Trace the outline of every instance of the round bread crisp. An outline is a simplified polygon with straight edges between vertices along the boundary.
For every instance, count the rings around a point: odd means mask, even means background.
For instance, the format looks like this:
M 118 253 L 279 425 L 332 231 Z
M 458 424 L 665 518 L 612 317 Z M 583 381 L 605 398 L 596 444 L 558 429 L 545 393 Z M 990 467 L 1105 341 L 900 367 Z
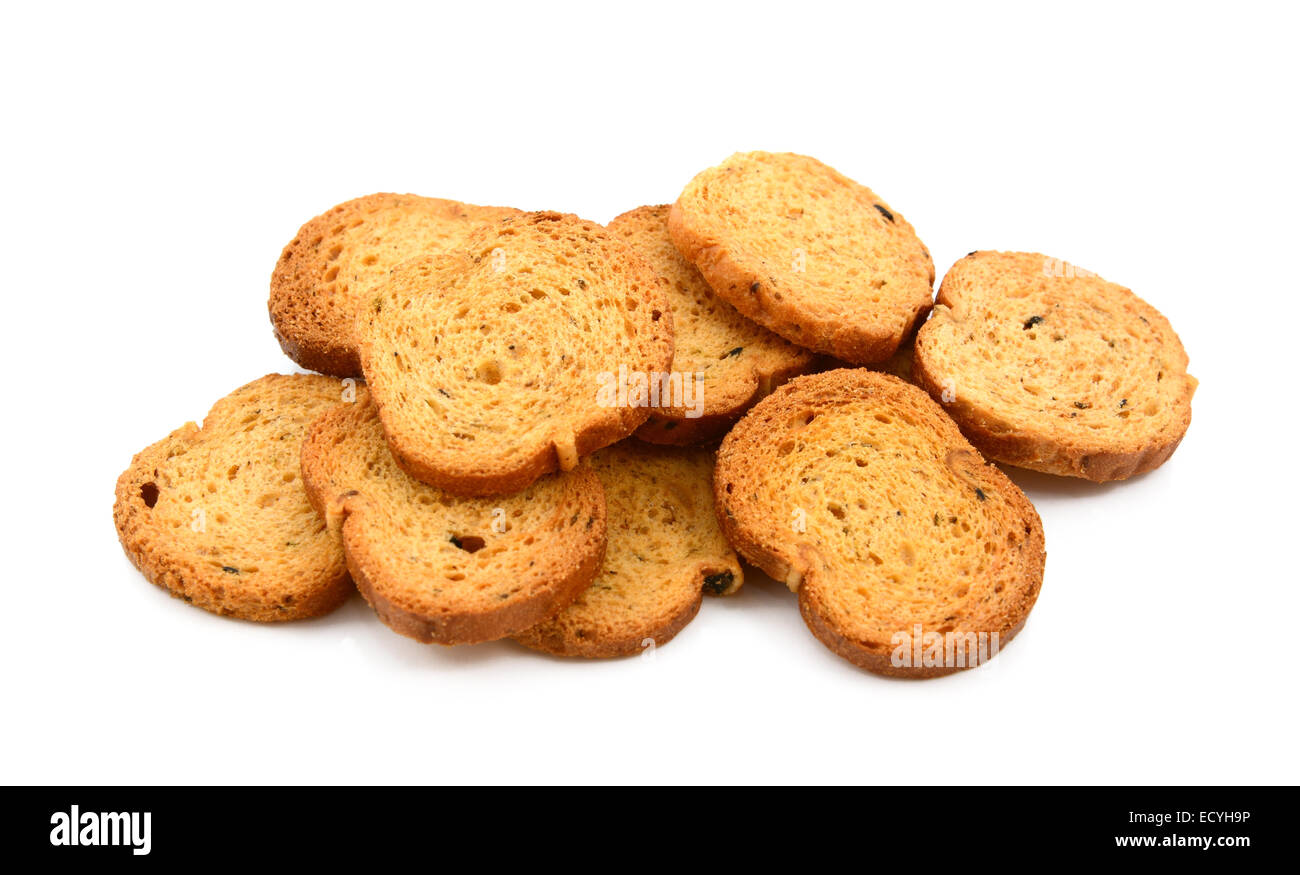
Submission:
M 803 619 L 817 638 L 838 655 L 873 672 L 903 677 L 933 677 L 973 666 L 992 656 L 1021 630 L 1039 593 L 1045 562 L 1043 530 L 1038 515 L 1024 494 L 995 466 L 987 464 L 927 393 L 890 375 L 857 368 L 796 378 L 756 405 L 725 438 L 719 450 L 714 485 L 716 508 L 726 536 L 740 554 L 797 592 Z
M 934 271 L 930 254 L 901 214 L 865 187 L 812 158 L 786 153 L 739 153 L 694 177 L 674 204 L 668 220 L 672 240 L 685 258 L 698 268 L 716 294 L 737 308 L 740 313 L 800 346 L 859 365 L 887 360 L 930 309 Z
M 358 389 L 326 376 L 272 374 L 249 383 L 216 402 L 200 429 L 191 422 L 137 454 L 117 483 L 113 517 L 125 552 L 147 579 L 187 602 L 216 614 L 257 621 L 284 621 L 324 615 L 342 603 L 353 590 L 339 543 L 312 508 L 299 477 L 299 450 L 311 422 L 322 412 L 347 402 Z
M 715 296 L 702 276 L 675 248 L 666 228 L 670 205 L 640 207 L 618 216 L 607 226 L 611 235 L 626 242 L 666 279 L 674 322 L 675 344 L 672 379 L 681 381 L 683 389 L 673 396 L 672 402 L 653 409 L 647 422 L 637 430 L 636 436 L 648 442 L 683 446 L 717 440 L 754 402 L 793 376 L 810 370 L 816 356 L 741 316 L 733 307 Z
M 573 469 L 581 457 L 631 434 L 649 415 L 650 392 L 634 392 L 634 386 L 670 369 L 673 355 L 672 318 L 662 279 L 635 253 L 596 224 L 558 213 L 531 213 L 479 228 L 459 252 L 439 257 L 420 257 L 398 266 L 378 288 L 360 324 L 362 365 L 395 459 L 411 476 L 461 496 L 514 493 L 548 472 Z
M 916 381 L 940 401 L 975 446 L 993 460 L 1044 472 L 1101 482 L 1127 478 L 1157 468 L 1172 455 L 1189 427 L 1196 380 L 1187 373 L 1188 357 L 1167 319 L 1128 289 L 1062 261 L 1039 254 L 980 251 L 958 260 L 942 281 L 934 314 L 917 335 L 915 358 Z
M 712 500 L 713 452 L 698 448 L 653 447 L 636 441 L 625 441 L 592 454 L 589 461 L 604 485 L 608 517 L 608 542 L 603 567 L 589 587 L 555 617 L 513 637 L 529 647 L 559 655 L 582 657 L 614 657 L 640 653 L 671 640 L 699 611 L 703 593 L 720 596 L 738 591 L 744 579 L 739 561 L 718 527 Z
M 397 632 L 420 641 L 451 645 L 495 640 L 527 629 L 555 614 L 591 584 L 604 554 L 606 519 L 604 496 L 599 478 L 585 465 L 571 472 L 544 478 L 516 495 L 491 499 L 462 499 L 411 479 L 394 464 L 373 404 L 359 403 L 324 414 L 312 427 L 302 451 L 303 478 L 309 498 L 341 542 L 352 577 L 381 620 Z
M 306 223 L 284 249 L 272 275 L 268 307 L 275 334 L 284 352 L 302 367 L 342 377 L 361 376 L 354 331 L 358 311 L 371 297 L 370 291 L 396 264 L 418 255 L 444 252 L 460 244 L 475 227 L 520 212 L 511 208 L 485 207 L 422 196 L 382 193 L 347 201 Z

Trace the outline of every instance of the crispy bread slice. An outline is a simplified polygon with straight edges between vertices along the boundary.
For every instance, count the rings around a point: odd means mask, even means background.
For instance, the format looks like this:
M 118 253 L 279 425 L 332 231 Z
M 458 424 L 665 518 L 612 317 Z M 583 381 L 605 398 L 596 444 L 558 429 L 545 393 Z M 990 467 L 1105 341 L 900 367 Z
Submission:
M 302 450 L 303 477 L 311 501 L 341 541 L 354 581 L 381 620 L 394 630 L 416 640 L 450 645 L 495 640 L 527 629 L 557 613 L 591 583 L 602 560 L 605 546 L 605 502 L 599 478 L 585 465 L 566 473 L 542 479 L 516 495 L 494 499 L 462 499 L 408 477 L 395 463 L 386 445 L 375 405 L 360 403 L 326 413 L 313 426 Z
M 358 311 L 371 297 L 370 291 L 395 265 L 417 255 L 443 252 L 460 244 L 476 226 L 519 213 L 511 208 L 485 207 L 416 195 L 381 193 L 350 200 L 307 222 L 283 251 L 272 275 L 268 308 L 276 336 L 284 352 L 302 367 L 342 377 L 361 376 L 354 331 Z
M 614 657 L 644 652 L 650 645 L 660 646 L 673 638 L 698 613 L 703 593 L 722 595 L 736 592 L 744 580 L 737 556 L 724 539 L 714 514 L 712 496 L 713 452 L 698 448 L 651 447 L 636 441 L 625 441 L 592 454 L 590 460 L 604 487 L 608 510 L 608 542 L 604 566 L 591 585 L 555 617 L 513 637 L 530 648 L 565 656 Z
M 975 446 L 991 459 L 1034 470 L 1102 482 L 1127 478 L 1157 468 L 1173 454 L 1189 427 L 1196 380 L 1187 373 L 1188 356 L 1167 319 L 1128 289 L 1042 254 L 980 251 L 959 260 L 943 279 L 933 316 L 919 332 L 915 357 L 916 381 L 940 401 Z
M 377 290 L 361 322 L 361 362 L 395 459 L 412 477 L 460 495 L 506 494 L 518 491 L 548 472 L 573 469 L 581 457 L 631 434 L 649 415 L 648 398 L 618 391 L 621 374 L 668 372 L 673 356 L 672 320 L 663 281 L 632 250 L 594 223 L 558 213 L 531 213 L 479 228 L 461 251 L 442 257 L 421 257 L 398 266 Z
M 887 360 L 930 309 L 935 272 L 930 254 L 902 215 L 869 190 L 811 157 L 784 153 L 739 153 L 694 177 L 679 197 L 668 218 L 672 239 L 685 258 L 698 268 L 718 296 L 735 306 L 740 313 L 799 345 L 860 365 Z
M 637 430 L 636 436 L 648 442 L 683 446 L 717 440 L 756 401 L 793 376 L 811 370 L 815 356 L 740 315 L 734 308 L 717 297 L 696 269 L 679 254 L 666 230 L 670 205 L 640 207 L 618 216 L 607 226 L 610 234 L 626 242 L 666 279 L 674 321 L 675 353 L 671 371 L 693 389 L 652 410 L 649 420 Z
M 1045 563 L 1043 530 L 1037 513 L 1022 492 L 996 467 L 985 462 L 925 392 L 889 375 L 856 368 L 796 378 L 756 405 L 725 438 L 719 451 L 714 483 L 717 511 L 727 537 L 743 556 L 798 593 L 801 612 L 812 633 L 836 654 L 873 672 L 904 677 L 930 677 L 959 670 L 1005 646 L 1021 629 L 1037 597 Z M 911 659 L 913 641 L 929 655 L 933 638 L 955 642 L 951 659 Z M 982 643 L 983 653 L 970 653 L 968 645 Z
M 283 621 L 323 615 L 338 606 L 352 590 L 339 543 L 312 508 L 299 478 L 299 450 L 310 423 L 322 412 L 346 402 L 354 389 L 325 376 L 272 374 L 253 381 L 215 403 L 200 429 L 191 422 L 137 454 L 117 483 L 113 517 L 125 552 L 147 579 L 189 603 L 221 615 L 259 621 Z

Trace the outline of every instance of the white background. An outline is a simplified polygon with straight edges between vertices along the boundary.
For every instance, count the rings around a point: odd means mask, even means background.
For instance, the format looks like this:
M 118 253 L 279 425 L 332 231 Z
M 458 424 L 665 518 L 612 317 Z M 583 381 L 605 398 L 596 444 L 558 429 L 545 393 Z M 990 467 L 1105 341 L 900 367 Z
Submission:
M 1068 14 L 1040 7 L 828 5 L 465 4 L 451 7 L 213 5 L 207 14 L 171 7 L 7 7 L 0 32 L 5 330 L 5 599 L 0 614 L 0 779 L 6 782 L 1257 782 L 1296 782 L 1297 458 L 1292 448 L 1298 323 L 1295 6 L 1087 4 Z M 294 367 L 278 350 L 265 313 L 269 273 L 302 221 L 351 196 L 390 190 L 575 213 L 602 222 L 636 205 L 671 201 L 696 171 L 749 148 L 811 153 L 875 189 L 916 226 L 941 271 L 974 248 L 1036 249 L 1129 285 L 1172 319 L 1200 381 L 1190 433 L 1171 462 L 1150 475 L 1108 487 L 1013 472 L 1043 515 L 1049 554 L 1043 593 L 1024 633 L 987 667 L 927 683 L 881 680 L 833 656 L 803 628 L 793 594 L 755 579 L 733 600 L 706 600 L 699 618 L 652 659 L 577 663 L 544 657 L 507 642 L 451 650 L 420 645 L 388 631 L 359 598 L 321 621 L 266 627 L 209 616 L 149 585 L 123 558 L 110 517 L 115 478 L 135 454 L 249 379 Z

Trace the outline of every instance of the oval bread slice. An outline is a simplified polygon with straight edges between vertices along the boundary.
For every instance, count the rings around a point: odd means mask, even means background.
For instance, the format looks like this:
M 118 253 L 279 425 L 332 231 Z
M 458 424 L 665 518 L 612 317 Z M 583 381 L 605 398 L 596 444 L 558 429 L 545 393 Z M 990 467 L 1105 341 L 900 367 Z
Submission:
M 716 508 L 728 540 L 746 558 L 798 593 L 801 612 L 812 633 L 836 654 L 873 672 L 904 677 L 931 677 L 967 668 L 1005 646 L 1021 629 L 1037 597 L 1045 564 L 1043 530 L 1037 513 L 1022 492 L 996 467 L 986 462 L 924 391 L 889 375 L 856 368 L 796 378 L 756 405 L 722 441 L 714 481 Z M 954 641 L 953 659 L 932 660 L 929 643 Z M 911 642 L 926 644 L 923 659 L 913 659 Z
M 811 157 L 784 153 L 739 153 L 694 177 L 674 204 L 668 221 L 672 239 L 685 258 L 698 268 L 716 294 L 736 307 L 740 313 L 798 345 L 860 365 L 887 360 L 930 309 L 935 272 L 930 254 L 902 215 L 870 190 Z
M 604 487 L 608 516 L 608 541 L 603 568 L 589 587 L 555 617 L 514 637 L 528 647 L 562 656 L 613 657 L 639 653 L 670 640 L 695 617 L 700 607 L 703 593 L 722 595 L 737 592 L 744 579 L 737 557 L 721 533 L 714 514 L 712 496 L 713 452 L 698 448 L 653 447 L 634 441 L 625 441 L 594 453 L 590 460 Z
M 671 372 L 684 388 L 671 401 L 653 409 L 647 422 L 637 430 L 636 436 L 648 442 L 681 446 L 708 442 L 719 438 L 752 404 L 791 377 L 811 370 L 815 356 L 740 315 L 735 308 L 718 298 L 699 273 L 675 248 L 666 228 L 670 205 L 638 207 L 615 218 L 608 226 L 610 234 L 626 242 L 666 280 L 673 317 L 675 352 Z
M 662 280 L 631 250 L 594 223 L 558 213 L 535 213 L 507 219 L 476 231 L 463 250 L 444 257 L 421 257 L 399 265 L 376 291 L 361 323 L 361 361 L 391 449 L 401 468 L 420 480 L 461 495 L 507 494 L 520 490 L 547 472 L 573 469 L 581 457 L 631 434 L 649 416 L 648 397 L 618 388 L 636 376 L 669 371 L 673 354 L 672 318 Z
M 216 402 L 200 429 L 191 422 L 137 454 L 117 483 L 113 517 L 125 552 L 147 579 L 189 603 L 216 614 L 258 621 L 293 620 L 325 614 L 341 604 L 352 590 L 339 543 L 312 508 L 299 477 L 299 451 L 310 424 L 320 413 L 346 402 L 355 389 L 325 376 L 272 374 L 249 383 Z
M 604 555 L 606 518 L 604 497 L 598 477 L 587 466 L 540 480 L 516 495 L 494 499 L 463 499 L 410 478 L 392 461 L 374 404 L 361 402 L 326 413 L 313 426 L 302 450 L 303 477 L 310 498 L 341 542 L 354 581 L 382 621 L 396 631 L 419 641 L 451 645 L 495 640 L 522 631 L 557 613 L 591 583 Z
M 370 290 L 397 264 L 417 255 L 444 252 L 460 244 L 478 225 L 519 213 L 509 208 L 481 206 L 408 194 L 380 193 L 344 202 L 306 223 L 284 249 L 273 271 L 268 306 L 274 332 L 284 352 L 302 367 L 342 377 L 361 376 L 354 332 L 358 312 L 371 297 Z
M 916 381 L 942 402 L 973 444 L 991 459 L 1025 468 L 1100 482 L 1127 478 L 1157 468 L 1173 454 L 1189 427 L 1196 380 L 1187 373 L 1188 356 L 1168 320 L 1129 290 L 1060 260 L 1035 253 L 975 252 L 955 263 L 942 282 L 934 314 L 917 335 L 915 358 Z

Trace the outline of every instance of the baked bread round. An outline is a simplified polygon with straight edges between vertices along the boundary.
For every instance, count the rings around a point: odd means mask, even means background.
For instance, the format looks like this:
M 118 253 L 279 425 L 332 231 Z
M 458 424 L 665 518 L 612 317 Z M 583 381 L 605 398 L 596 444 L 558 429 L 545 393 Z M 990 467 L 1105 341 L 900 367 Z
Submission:
M 1046 559 L 1040 518 L 1026 497 L 1000 470 L 985 461 L 927 393 L 893 376 L 858 368 L 795 378 L 751 409 L 720 444 L 714 481 L 716 509 L 727 539 L 743 556 L 797 592 L 801 612 L 812 633 L 836 654 L 873 672 L 902 677 L 933 677 L 970 667 L 992 656 L 1021 630 L 1039 593 Z M 932 659 L 932 642 L 940 641 L 939 659 Z
M 930 309 L 935 273 L 929 253 L 905 218 L 870 190 L 815 159 L 788 153 L 739 153 L 696 176 L 679 196 L 668 217 L 672 240 L 685 258 L 696 266 L 717 295 L 734 306 L 743 315 L 800 346 L 859 365 L 887 360 Z
M 1166 317 L 1125 288 L 1063 261 L 1035 253 L 979 251 L 959 260 L 943 279 L 933 315 L 917 335 L 914 366 L 917 382 L 939 400 L 975 446 L 991 459 L 1032 470 L 1101 482 L 1127 478 L 1155 469 L 1172 455 L 1189 427 L 1196 380 L 1187 373 L 1188 356 Z
M 340 546 L 310 505 L 299 476 L 299 452 L 310 423 L 324 411 L 346 403 L 357 389 L 325 376 L 270 374 L 235 390 L 212 406 L 201 428 L 191 422 L 137 454 L 117 482 L 113 517 L 124 551 L 146 578 L 184 601 L 219 615 L 269 622 L 320 616 L 336 608 L 353 591 Z

